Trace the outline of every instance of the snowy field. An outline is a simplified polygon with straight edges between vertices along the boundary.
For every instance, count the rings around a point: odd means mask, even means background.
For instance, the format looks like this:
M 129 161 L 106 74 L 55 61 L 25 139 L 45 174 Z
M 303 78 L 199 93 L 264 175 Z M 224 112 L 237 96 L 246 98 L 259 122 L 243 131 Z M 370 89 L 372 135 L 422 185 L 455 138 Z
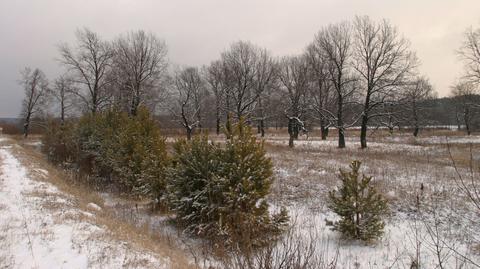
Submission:
M 435 135 L 414 138 L 409 135 L 377 136 L 370 140 L 367 149 L 361 150 L 356 137 L 348 137 L 346 149 L 337 149 L 334 136 L 323 142 L 317 138 L 300 138 L 293 149 L 288 148 L 288 137 L 280 135 L 267 136 L 265 143 L 268 156 L 273 159 L 275 180 L 269 200 L 274 210 L 284 205 L 289 209 L 292 220 L 292 233 L 295 240 L 315 247 L 316 254 L 321 256 L 327 261 L 336 261 L 336 268 L 411 268 L 413 261 L 418 260 L 421 268 L 479 268 L 475 264 L 480 264 L 479 248 L 480 232 L 480 212 L 471 206 L 468 200 L 458 187 L 457 176 L 450 159 L 450 154 L 456 159 L 460 173 L 467 175 L 470 153 L 474 160 L 480 160 L 480 136 L 465 136 L 457 135 L 448 137 Z M 135 202 L 112 193 L 97 193 L 102 201 L 83 201 L 84 206 L 79 206 L 78 197 L 65 193 L 47 180 L 51 172 L 38 164 L 26 163 L 21 155 L 21 146 L 10 140 L 0 137 L 0 268 L 140 268 L 196 268 L 190 267 L 174 266 L 176 259 L 157 251 L 140 247 L 127 240 L 117 238 L 120 228 L 113 231 L 98 221 L 99 214 L 108 210 L 118 223 L 125 222 L 141 228 L 136 236 L 166 238 L 183 251 L 189 262 L 198 264 L 200 268 L 206 268 L 215 263 L 202 248 L 204 241 L 190 238 L 173 227 L 169 221 L 169 216 L 150 212 L 148 204 Z M 384 237 L 368 244 L 344 239 L 336 232 L 331 230 L 329 223 L 338 219 L 326 206 L 328 192 L 339 185 L 338 169 L 346 169 L 352 160 L 362 160 L 362 172 L 374 178 L 374 182 L 390 202 L 391 215 L 387 218 Z M 33 141 L 22 143 L 26 147 L 38 149 L 38 142 Z
M 281 137 L 270 137 L 266 139 L 267 149 L 275 165 L 276 182 L 271 200 L 274 204 L 287 206 L 296 223 L 295 228 L 297 234 L 304 241 L 312 240 L 312 234 L 318 250 L 331 260 L 336 259 L 337 268 L 411 268 L 413 260 L 418 260 L 421 268 L 478 268 L 480 213 L 468 203 L 464 193 L 459 190 L 455 180 L 457 176 L 453 168 L 446 143 L 450 143 L 450 152 L 457 159 L 467 161 L 471 146 L 473 160 L 479 160 L 480 136 L 454 136 L 449 138 L 437 136 L 414 138 L 410 136 L 386 136 L 375 138 L 365 150 L 361 150 L 358 140 L 347 139 L 347 149 L 336 149 L 337 141 L 333 139 L 325 141 L 302 138 L 295 142 L 295 149 L 287 149 L 288 141 Z M 335 221 L 337 217 L 326 205 L 328 192 L 339 184 L 338 169 L 347 169 L 352 160 L 362 160 L 362 172 L 370 176 L 374 176 L 374 182 L 390 201 L 391 215 L 386 221 L 385 234 L 380 240 L 368 244 L 344 239 L 336 232 L 332 231 L 327 222 Z M 467 167 L 458 163 L 461 174 L 468 174 Z

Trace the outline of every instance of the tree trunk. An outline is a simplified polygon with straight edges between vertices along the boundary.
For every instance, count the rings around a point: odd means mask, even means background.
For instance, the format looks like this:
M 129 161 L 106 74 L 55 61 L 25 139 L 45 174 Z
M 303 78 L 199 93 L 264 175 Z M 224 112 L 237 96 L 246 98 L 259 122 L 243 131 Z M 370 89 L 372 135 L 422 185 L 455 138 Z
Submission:
M 24 138 L 27 138 L 29 133 L 31 117 L 31 113 L 29 112 L 27 112 L 27 115 L 24 122 L 24 128 L 23 132 L 24 134 Z
M 61 105 L 61 123 L 62 127 L 64 125 L 65 115 L 65 107 L 63 99 L 62 98 Z
M 220 133 L 220 119 L 217 115 L 216 124 L 216 134 L 219 135 Z
M 344 134 L 343 117 L 343 98 L 340 97 L 342 96 L 339 96 L 338 101 L 337 119 L 338 137 L 338 147 L 341 148 L 345 148 L 345 138 Z
M 97 90 L 98 89 L 94 88 L 94 91 L 92 95 L 92 105 L 91 110 L 92 114 L 95 114 L 97 111 L 98 102 L 97 99 Z
M 338 128 L 338 136 L 339 134 L 338 147 L 341 148 L 345 148 L 346 144 L 345 146 L 345 137 L 343 127 L 342 128 Z
M 202 124 L 202 118 L 200 110 L 199 110 L 197 115 L 197 119 L 198 123 L 197 127 L 200 129 L 203 127 Z M 201 130 L 200 131 L 201 133 Z
M 456 117 L 457 129 L 459 132 L 461 129 L 461 123 L 460 118 L 458 110 L 456 113 Z
M 413 133 L 414 137 L 417 137 L 419 132 L 419 127 L 417 126 L 416 125 Z
M 138 109 L 140 102 L 140 97 L 138 92 L 136 92 L 135 96 L 133 98 L 130 111 L 130 115 L 132 116 L 136 116 L 138 111 Z
M 326 140 L 328 136 L 328 131 L 329 131 L 328 127 L 325 127 L 325 124 L 323 118 L 320 123 L 321 133 L 321 140 Z
M 413 133 L 414 137 L 417 137 L 419 132 L 419 125 L 418 118 L 416 112 L 414 112 L 414 131 Z
M 29 133 L 29 123 L 27 122 L 25 122 L 24 127 L 24 138 L 27 138 Z
M 261 137 L 264 137 L 265 135 L 265 128 L 264 119 L 261 119 L 260 122 L 260 129 Z
M 187 135 L 187 140 L 191 140 L 192 132 L 193 130 L 192 129 L 187 127 L 186 129 Z
M 469 124 L 468 120 L 465 121 L 465 125 L 466 131 L 468 136 L 472 135 L 471 134 L 470 124 Z
M 366 139 L 367 129 L 368 117 L 365 113 L 362 117 L 361 130 L 360 137 L 361 147 L 362 149 L 367 147 L 367 143 Z
M 294 147 L 295 131 L 296 127 L 295 126 L 295 120 L 291 117 L 289 117 L 288 120 L 288 124 L 289 142 L 289 147 L 293 148 Z
M 361 126 L 360 140 L 361 144 L 361 148 L 363 149 L 367 147 L 367 139 L 366 141 L 367 131 L 368 118 L 368 114 L 370 107 L 370 98 L 372 88 L 371 90 L 370 86 L 367 90 L 367 92 L 365 100 L 363 112 Z
M 294 147 L 294 137 L 291 135 L 290 134 L 289 141 L 289 147 L 292 148 Z
M 227 112 L 226 119 L 226 139 L 230 139 L 231 137 L 231 120 L 230 113 Z
M 467 133 L 467 135 L 471 135 L 470 121 L 469 118 L 470 120 L 469 114 L 469 110 L 466 108 L 464 111 L 464 118 L 465 126 Z

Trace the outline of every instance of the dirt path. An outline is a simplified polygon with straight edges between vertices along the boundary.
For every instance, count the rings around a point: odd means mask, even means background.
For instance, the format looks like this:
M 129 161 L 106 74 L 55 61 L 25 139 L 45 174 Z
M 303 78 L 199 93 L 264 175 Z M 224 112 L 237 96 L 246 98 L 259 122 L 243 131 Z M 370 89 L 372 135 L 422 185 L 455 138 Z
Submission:
M 94 203 L 88 204 L 86 209 L 80 209 L 77 205 L 77 197 L 64 193 L 46 180 L 49 176 L 49 171 L 24 165 L 18 155 L 20 151 L 16 150 L 19 146 L 12 140 L 0 137 L 0 268 L 152 268 L 172 268 L 170 259 L 134 246 L 111 235 L 107 227 L 96 224 L 96 214 L 101 212 L 102 208 Z

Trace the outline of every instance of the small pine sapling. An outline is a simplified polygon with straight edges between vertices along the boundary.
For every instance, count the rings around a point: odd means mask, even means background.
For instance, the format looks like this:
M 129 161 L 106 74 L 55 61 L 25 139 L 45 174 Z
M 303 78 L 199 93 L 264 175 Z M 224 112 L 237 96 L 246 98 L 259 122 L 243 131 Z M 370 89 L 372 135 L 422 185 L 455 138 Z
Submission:
M 375 188 L 372 184 L 372 177 L 368 177 L 364 175 L 360 178 L 359 171 L 361 165 L 361 161 L 353 161 L 350 166 L 352 172 L 347 172 L 340 170 L 340 177 L 342 185 L 338 192 L 334 190 L 329 193 L 329 208 L 342 218 L 334 224 L 334 230 L 340 231 L 345 237 L 355 239 L 366 241 L 374 240 L 382 235 L 385 223 L 383 219 L 388 213 L 388 205 L 386 200 Z

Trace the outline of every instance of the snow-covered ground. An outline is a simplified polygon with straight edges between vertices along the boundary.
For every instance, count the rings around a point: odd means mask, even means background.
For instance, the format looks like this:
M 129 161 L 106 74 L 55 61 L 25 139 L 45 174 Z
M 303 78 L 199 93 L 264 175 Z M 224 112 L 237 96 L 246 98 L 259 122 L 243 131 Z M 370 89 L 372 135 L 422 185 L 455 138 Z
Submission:
M 391 143 L 369 142 L 366 151 L 377 152 L 390 152 L 399 151 L 417 153 L 421 152 L 425 149 L 423 146 Z M 295 142 L 295 146 L 304 149 L 328 150 L 333 151 L 338 150 L 336 148 L 339 142 L 332 140 L 299 140 Z M 284 139 L 276 139 L 278 140 L 270 139 L 266 139 L 266 142 L 276 145 L 281 145 L 288 146 L 288 140 Z M 346 149 L 356 149 L 360 148 L 360 141 L 346 141 Z
M 469 231 L 478 227 L 480 216 L 471 212 L 453 180 L 455 174 L 450 164 L 444 143 L 444 137 L 430 136 L 415 138 L 405 135 L 377 137 L 369 141 L 367 150 L 361 150 L 356 137 L 348 137 L 346 149 L 339 150 L 333 137 L 326 141 L 314 139 L 295 141 L 295 148 L 289 150 L 287 136 L 268 136 L 266 142 L 268 155 L 273 161 L 276 180 L 269 199 L 274 209 L 284 205 L 288 208 L 295 224 L 294 231 L 300 241 L 314 240 L 318 252 L 328 259 L 337 259 L 337 268 L 409 268 L 416 256 L 420 256 L 421 268 L 438 268 L 438 256 L 435 250 L 435 239 L 429 231 L 437 220 L 441 221 L 440 229 L 442 242 L 437 244 L 441 249 L 443 268 L 474 268 L 459 255 L 463 255 L 478 263 L 480 258 L 470 237 L 478 235 L 478 231 Z M 153 233 L 160 234 L 180 243 L 186 252 L 201 252 L 202 241 L 186 237 L 170 224 L 168 216 L 150 213 L 146 205 L 132 205 L 130 200 L 102 192 L 103 204 L 88 203 L 81 209 L 76 206 L 76 198 L 61 191 L 53 185 L 41 180 L 49 176 L 49 171 L 38 167 L 24 166 L 15 149 L 16 145 L 0 136 L 0 268 L 99 268 L 144 267 L 169 268 L 173 261 L 115 238 L 107 228 L 95 222 L 96 214 L 111 208 L 117 218 L 149 229 Z M 347 169 L 349 162 L 355 159 L 363 161 L 362 172 L 375 177 L 374 181 L 390 200 L 391 216 L 387 218 L 384 236 L 376 242 L 368 244 L 344 239 L 326 223 L 338 219 L 326 206 L 327 193 L 338 184 L 338 168 Z M 455 154 L 466 150 L 464 144 L 473 143 L 474 150 L 478 149 L 479 136 L 453 136 L 448 139 Z M 417 211 L 416 198 L 421 204 L 421 210 Z M 436 216 L 432 216 L 431 208 L 436 208 Z M 421 184 L 425 190 L 419 191 Z
M 295 220 L 295 230 L 301 241 L 310 241 L 313 233 L 318 251 L 331 259 L 336 258 L 338 268 L 409 268 L 418 255 L 421 268 L 438 268 L 440 255 L 443 268 L 476 268 L 464 258 L 470 259 L 478 264 L 480 258 L 478 250 L 478 232 L 469 232 L 480 224 L 479 211 L 468 207 L 468 201 L 459 190 L 454 180 L 455 174 L 442 141 L 435 137 L 416 138 L 424 143 L 410 142 L 413 138 L 409 136 L 401 137 L 376 138 L 375 142 L 369 142 L 367 150 L 361 150 L 358 141 L 348 140 L 346 149 L 341 150 L 336 148 L 337 142 L 333 138 L 325 141 L 311 139 L 295 141 L 295 148 L 286 150 L 289 141 L 284 137 L 267 137 L 266 144 L 277 146 L 268 150 L 268 154 L 274 160 L 276 180 L 273 188 L 274 194 L 271 200 L 279 205 L 286 205 Z M 339 185 L 338 168 L 347 169 L 349 162 L 355 159 L 363 160 L 362 172 L 370 176 L 374 176 L 374 181 L 382 190 L 390 201 L 391 215 L 386 221 L 384 236 L 376 242 L 367 244 L 360 242 L 342 239 L 339 233 L 326 224 L 339 218 L 326 206 L 328 191 Z M 458 153 L 466 150 L 462 145 L 477 141 L 478 137 L 457 136 L 448 138 L 452 142 L 453 151 Z M 438 238 L 432 231 L 438 221 Z
M 169 259 L 133 246 L 130 242 L 121 241 L 112 236 L 106 227 L 99 226 L 95 222 L 95 214 L 102 209 L 97 205 L 92 203 L 87 206 L 88 210 L 82 210 L 76 207 L 76 198 L 63 193 L 52 184 L 42 181 L 42 177 L 49 177 L 48 171 L 42 169 L 38 170 L 33 170 L 24 166 L 15 154 L 14 149 L 15 145 L 0 136 L 0 268 L 132 268 L 171 268 Z

